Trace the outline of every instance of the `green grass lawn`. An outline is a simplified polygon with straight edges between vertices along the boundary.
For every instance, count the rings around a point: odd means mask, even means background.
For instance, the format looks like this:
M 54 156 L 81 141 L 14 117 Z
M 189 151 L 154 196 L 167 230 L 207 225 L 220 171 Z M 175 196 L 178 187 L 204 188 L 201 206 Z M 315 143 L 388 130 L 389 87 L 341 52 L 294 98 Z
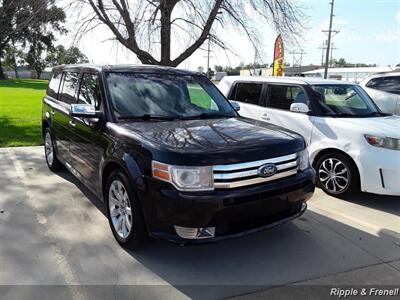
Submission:
M 47 80 L 19 79 L 13 80 L 0 80 L 0 147 L 38 145 L 42 144 L 41 127 L 41 102 L 46 90 L 47 84 Z

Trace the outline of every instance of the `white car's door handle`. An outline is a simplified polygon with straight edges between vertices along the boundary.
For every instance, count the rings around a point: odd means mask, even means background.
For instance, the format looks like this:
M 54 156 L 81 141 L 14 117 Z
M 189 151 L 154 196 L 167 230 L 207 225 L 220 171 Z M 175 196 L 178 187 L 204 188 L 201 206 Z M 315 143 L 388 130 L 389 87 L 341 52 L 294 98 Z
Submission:
M 263 114 L 262 116 L 261 114 L 261 119 L 266 120 L 270 120 L 270 119 L 267 114 Z

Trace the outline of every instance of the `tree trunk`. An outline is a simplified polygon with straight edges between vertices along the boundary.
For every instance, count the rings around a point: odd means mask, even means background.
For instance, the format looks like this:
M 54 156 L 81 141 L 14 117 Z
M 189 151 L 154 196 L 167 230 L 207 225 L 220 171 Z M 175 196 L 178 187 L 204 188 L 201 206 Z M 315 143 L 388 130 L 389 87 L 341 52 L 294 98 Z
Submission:
M 160 6 L 161 6 L 161 16 L 160 20 L 161 24 L 160 34 L 161 44 L 161 56 L 160 63 L 161 65 L 170 66 L 171 64 L 171 13 L 172 11 L 168 1 L 163 1 Z
M 19 76 L 17 65 L 15 53 L 13 53 L 13 65 L 15 74 L 15 78 L 17 78 L 18 80 Z
M 1 55 L 0 58 L 0 80 L 5 80 L 5 75 L 3 71 L 1 59 Z M 1 50 L 0 52 L 1 54 Z

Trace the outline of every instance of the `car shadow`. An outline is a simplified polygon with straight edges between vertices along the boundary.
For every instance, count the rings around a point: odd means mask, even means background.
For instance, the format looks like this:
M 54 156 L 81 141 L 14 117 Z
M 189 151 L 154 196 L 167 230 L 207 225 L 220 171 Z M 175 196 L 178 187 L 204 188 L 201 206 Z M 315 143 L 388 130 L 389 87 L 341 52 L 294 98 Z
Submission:
M 131 257 L 171 286 L 143 286 L 129 285 L 129 279 L 136 270 L 135 264 L 127 265 L 125 269 L 120 271 L 118 285 L 114 287 L 113 293 L 118 300 L 145 294 L 150 298 L 160 298 L 159 294 L 172 295 L 169 299 L 187 297 L 194 299 L 218 299 L 266 290 L 290 283 L 305 282 L 314 278 L 323 278 L 330 275 L 381 263 L 400 259 L 400 232 L 383 228 L 375 235 L 332 219 L 309 209 L 301 218 L 266 231 L 236 239 L 203 245 L 181 246 L 162 241 L 154 240 L 136 249 L 122 249 Z M 367 199 L 357 198 L 345 200 L 388 211 L 397 214 L 400 206 L 395 197 L 386 197 L 379 203 L 376 195 L 367 194 Z M 67 171 L 57 173 L 61 177 L 75 185 L 105 216 L 104 203 Z M 369 283 L 390 284 L 392 279 L 383 277 Z M 356 281 L 362 279 L 355 279 L 354 284 L 364 284 Z M 90 287 L 87 293 L 91 293 Z
M 378 210 L 392 214 L 400 217 L 400 196 L 395 196 L 381 195 L 363 192 L 360 192 L 352 195 L 339 197 L 334 197 L 347 202 L 356 204 Z M 330 196 L 333 197 L 335 196 Z

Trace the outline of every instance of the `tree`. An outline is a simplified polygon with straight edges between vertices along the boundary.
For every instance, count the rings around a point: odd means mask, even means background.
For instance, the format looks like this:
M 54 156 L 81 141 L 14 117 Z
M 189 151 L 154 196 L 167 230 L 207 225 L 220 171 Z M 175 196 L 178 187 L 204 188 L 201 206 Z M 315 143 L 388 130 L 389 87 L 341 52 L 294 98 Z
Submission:
M 293 36 L 298 34 L 303 27 L 304 21 L 302 9 L 296 5 L 294 0 L 251 0 L 247 1 L 237 0 L 132 0 L 77 0 L 78 3 L 85 2 L 92 8 L 93 14 L 88 16 L 81 24 L 81 28 L 92 28 L 91 23 L 98 22 L 107 26 L 111 31 L 117 41 L 137 55 L 138 59 L 143 63 L 160 65 L 177 66 L 193 54 L 209 37 L 215 45 L 229 50 L 229 46 L 224 41 L 221 35 L 216 34 L 213 29 L 231 25 L 245 33 L 255 48 L 260 47 L 258 28 L 252 25 L 252 20 L 258 16 L 273 25 L 277 31 L 286 36 Z M 178 43 L 177 49 L 183 49 L 175 58 L 171 56 L 171 43 L 173 36 Z M 178 45 L 182 42 L 186 45 Z
M 73 64 L 88 63 L 89 61 L 86 55 L 82 53 L 78 47 L 72 46 L 66 50 L 63 45 L 59 45 L 55 47 L 55 48 L 48 52 L 46 59 L 48 63 L 48 65 L 53 66 L 65 64 Z
M 18 69 L 17 70 L 18 64 L 22 62 L 21 57 L 22 59 L 23 55 L 22 51 L 17 48 L 16 46 L 12 45 L 8 46 L 7 46 L 4 52 L 4 66 L 14 70 L 15 76 L 17 78 L 19 78 Z M 18 57 L 19 59 L 16 58 Z
M 25 56 L 24 58 L 30 68 L 35 71 L 36 75 L 36 78 L 40 78 L 41 74 L 45 68 L 47 64 L 46 60 L 44 59 L 42 54 L 44 49 L 43 49 L 42 45 L 38 44 L 36 44 L 31 46 L 28 52 Z
M 31 48 L 33 44 L 46 43 L 46 47 L 50 47 L 54 38 L 53 32 L 57 31 L 64 34 L 65 30 L 60 24 L 65 20 L 65 14 L 63 10 L 55 5 L 53 0 L 0 0 L 0 79 L 4 79 L 4 75 L 1 68 L 1 59 L 3 58 L 6 48 L 12 46 L 16 43 L 21 43 L 22 47 L 27 47 Z M 29 51 L 38 53 L 38 49 L 29 50 Z

